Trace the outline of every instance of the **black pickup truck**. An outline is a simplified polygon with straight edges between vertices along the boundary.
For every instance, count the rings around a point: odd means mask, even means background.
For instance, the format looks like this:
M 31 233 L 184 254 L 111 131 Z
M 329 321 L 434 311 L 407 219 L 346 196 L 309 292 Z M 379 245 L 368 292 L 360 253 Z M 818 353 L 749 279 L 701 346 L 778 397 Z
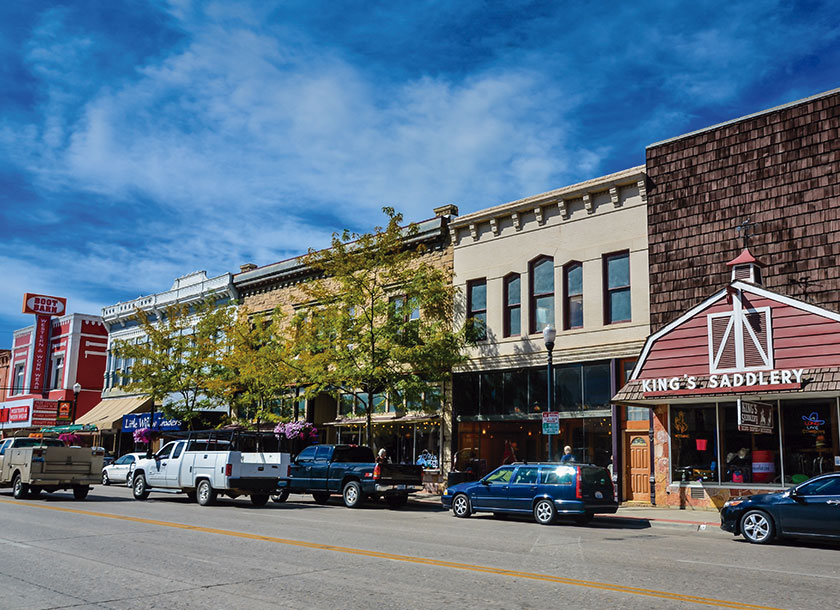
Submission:
M 288 476 L 279 479 L 277 493 L 271 497 L 275 502 L 284 502 L 290 493 L 311 493 L 317 503 L 326 503 L 333 494 L 341 494 L 346 506 L 352 508 L 358 507 L 368 498 L 384 497 L 392 509 L 407 503 L 408 494 L 422 488 L 422 467 L 418 465 L 398 464 L 376 464 L 373 452 L 369 447 L 349 445 L 312 445 L 300 452 L 289 468 Z

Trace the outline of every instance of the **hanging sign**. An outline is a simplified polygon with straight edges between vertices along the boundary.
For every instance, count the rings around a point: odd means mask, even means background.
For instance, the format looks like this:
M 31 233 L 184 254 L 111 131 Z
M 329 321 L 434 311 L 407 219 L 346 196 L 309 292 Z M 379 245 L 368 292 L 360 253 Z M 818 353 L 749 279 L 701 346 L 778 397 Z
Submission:
M 766 434 L 773 434 L 773 405 L 766 403 L 746 401 L 739 398 L 737 402 L 738 422 L 738 431 Z
M 60 316 L 64 314 L 66 309 L 66 298 L 29 293 L 25 293 L 22 313 L 31 314 L 53 316 Z
M 56 423 L 56 401 L 40 400 L 34 400 L 32 410 L 32 418 L 31 422 L 33 426 L 54 426 Z
M 547 412 L 542 412 L 542 433 L 546 435 L 555 435 L 559 434 L 559 412 Z
M 72 418 L 72 411 L 73 401 L 57 401 L 56 422 L 59 423 L 63 423 L 70 422 Z

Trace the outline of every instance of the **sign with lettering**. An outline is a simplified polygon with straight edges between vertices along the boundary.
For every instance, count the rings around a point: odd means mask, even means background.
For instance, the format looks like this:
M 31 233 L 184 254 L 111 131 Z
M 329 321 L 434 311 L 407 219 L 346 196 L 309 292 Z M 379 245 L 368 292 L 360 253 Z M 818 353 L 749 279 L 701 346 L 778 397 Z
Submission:
M 715 374 L 707 376 L 691 376 L 687 375 L 664 378 L 646 379 L 641 380 L 642 390 L 645 396 L 659 394 L 720 392 L 737 392 L 766 391 L 770 389 L 790 389 L 802 387 L 804 369 L 791 369 L 727 374 Z
M 132 414 L 124 415 L 122 421 L 122 432 L 131 432 L 137 429 L 149 427 L 150 413 L 143 413 L 141 414 Z M 154 415 L 154 430 L 171 431 L 180 430 L 182 426 L 182 421 L 175 419 L 164 418 L 164 414 L 158 411 Z
M 738 423 L 738 431 L 766 434 L 773 434 L 773 405 L 766 403 L 747 401 L 739 399 L 737 403 Z
M 66 310 L 66 299 L 61 297 L 56 297 L 29 293 L 25 293 L 22 313 L 31 314 L 53 316 L 59 316 L 64 314 Z
M 54 426 L 56 423 L 56 402 L 47 400 L 34 400 L 32 408 L 32 426 Z
M 9 408 L 9 412 L 8 421 L 13 422 L 18 422 L 27 421 L 29 418 L 29 406 L 18 406 Z
M 73 401 L 57 401 L 56 419 L 57 423 L 65 423 L 71 421 L 72 417 L 72 411 Z
M 547 412 L 542 412 L 542 433 L 548 435 L 555 435 L 559 434 L 559 412 Z

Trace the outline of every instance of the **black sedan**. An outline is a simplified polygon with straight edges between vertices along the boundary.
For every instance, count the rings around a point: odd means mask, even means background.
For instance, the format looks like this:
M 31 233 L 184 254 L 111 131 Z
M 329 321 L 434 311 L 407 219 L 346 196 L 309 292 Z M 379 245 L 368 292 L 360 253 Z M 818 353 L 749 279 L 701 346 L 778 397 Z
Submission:
M 741 534 L 751 543 L 766 544 L 778 536 L 803 537 L 840 540 L 840 472 L 815 477 L 786 491 L 733 498 L 726 502 L 721 510 L 721 529 L 737 535 Z

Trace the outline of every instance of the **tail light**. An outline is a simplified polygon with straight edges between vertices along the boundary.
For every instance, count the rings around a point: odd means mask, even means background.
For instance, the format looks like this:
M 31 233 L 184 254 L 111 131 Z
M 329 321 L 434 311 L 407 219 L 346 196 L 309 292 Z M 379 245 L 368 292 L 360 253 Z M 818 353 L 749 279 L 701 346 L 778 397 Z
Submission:
M 579 465 L 576 469 L 576 482 L 575 491 L 577 499 L 582 499 L 581 478 L 582 480 L 582 470 Z
M 379 480 L 381 476 L 381 466 L 380 464 L 376 464 L 376 465 L 373 472 L 373 479 L 375 480 Z
M 233 464 L 229 463 L 225 465 L 225 476 L 230 477 L 232 474 L 232 465 Z
M 104 456 L 105 453 L 103 449 L 92 449 L 92 455 L 97 456 Z
M 287 466 L 287 471 L 286 475 L 287 477 L 291 477 L 291 464 L 290 464 L 288 465 Z

